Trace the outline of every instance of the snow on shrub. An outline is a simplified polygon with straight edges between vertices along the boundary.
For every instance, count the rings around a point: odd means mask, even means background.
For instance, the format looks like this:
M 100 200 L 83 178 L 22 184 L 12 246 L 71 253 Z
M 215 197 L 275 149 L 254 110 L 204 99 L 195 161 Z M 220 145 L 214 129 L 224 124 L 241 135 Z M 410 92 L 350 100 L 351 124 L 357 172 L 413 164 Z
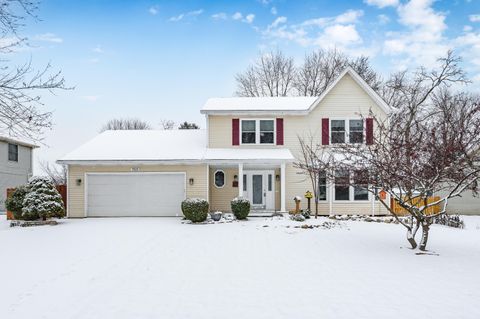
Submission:
M 208 201 L 204 199 L 198 198 L 188 198 L 183 201 L 181 205 L 182 211 L 185 217 L 189 220 L 195 223 L 202 222 L 206 220 L 208 215 L 209 205 Z
M 64 204 L 61 196 L 51 181 L 45 177 L 32 177 L 28 184 L 29 191 L 23 201 L 22 218 L 26 220 L 32 220 L 40 218 L 45 219 L 53 217 L 63 217 L 65 213 Z
M 24 219 L 22 218 L 22 214 L 23 202 L 25 197 L 29 191 L 29 189 L 26 184 L 21 186 L 17 187 L 13 193 L 5 202 L 5 206 L 8 211 L 12 212 L 14 219 L 19 220 Z
M 231 208 L 233 213 L 237 219 L 246 219 L 249 214 L 251 205 L 249 200 L 241 197 L 236 197 L 238 198 L 234 198 L 231 202 Z

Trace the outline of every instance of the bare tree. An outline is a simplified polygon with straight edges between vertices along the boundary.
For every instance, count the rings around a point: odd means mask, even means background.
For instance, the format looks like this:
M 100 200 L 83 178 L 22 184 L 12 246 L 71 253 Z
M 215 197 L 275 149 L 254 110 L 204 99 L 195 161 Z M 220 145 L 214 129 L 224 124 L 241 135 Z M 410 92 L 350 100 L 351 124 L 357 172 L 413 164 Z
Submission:
M 289 95 L 293 87 L 293 83 L 295 74 L 295 70 L 293 58 L 287 57 L 280 51 L 261 54 L 253 66 L 248 67 L 245 73 L 240 73 L 236 75 L 237 87 L 236 95 L 240 96 L 268 96 L 272 97 Z
M 39 164 L 40 168 L 55 185 L 66 185 L 67 181 L 67 169 L 66 165 L 55 165 L 57 164 L 52 165 L 47 161 L 40 161 Z
M 39 70 L 34 70 L 31 60 L 19 66 L 12 66 L 8 59 L 0 59 L 0 130 L 8 133 L 9 135 L 23 137 L 34 140 L 41 140 L 44 131 L 52 127 L 52 113 L 43 109 L 40 91 L 47 91 L 52 92 L 57 89 L 67 89 L 64 79 L 60 71 L 52 73 L 50 64 Z M 0 11 L 0 54 L 13 53 L 22 46 L 28 45 L 28 39 L 19 35 L 20 29 L 24 27 L 24 23 L 27 18 L 37 19 L 35 13 L 38 8 L 38 2 L 26 0 L 9 0 L 1 2 Z
M 310 166 L 302 169 L 317 169 L 326 173 L 331 184 L 342 177 L 342 172 L 349 172 L 343 182 L 355 187 L 361 187 L 375 195 L 379 189 L 384 191 L 409 213 L 410 219 L 402 219 L 386 199 L 378 198 L 380 202 L 407 230 L 407 239 L 414 250 L 418 245 L 415 239 L 417 231 L 422 227 L 422 236 L 419 247 L 422 251 L 426 250 L 430 226 L 434 218 L 445 213 L 450 198 L 459 196 L 467 189 L 476 190 L 476 182 L 480 177 L 480 164 L 478 160 L 480 141 L 480 97 L 464 93 L 453 94 L 447 89 L 453 84 L 467 83 L 464 72 L 459 66 L 460 59 L 449 52 L 445 58 L 439 59 L 440 66 L 430 71 L 421 68 L 410 77 L 406 74 L 394 76 L 391 96 L 396 96 L 397 106 L 386 119 L 371 113 L 368 120 L 373 121 L 375 130 L 367 144 L 340 144 L 326 156 L 312 148 L 312 152 L 317 152 L 315 167 Z M 440 212 L 432 213 L 433 206 L 441 206 Z M 435 201 L 431 200 L 433 194 L 440 195 L 440 199 Z
M 318 50 L 305 55 L 303 62 L 300 66 L 295 67 L 293 59 L 285 56 L 279 51 L 261 55 L 254 65 L 249 66 L 244 73 L 237 74 L 236 78 L 237 84 L 237 95 L 250 97 L 271 96 L 287 96 L 291 95 L 306 96 L 320 96 L 333 82 L 344 69 L 350 65 L 375 91 L 381 87 L 382 80 L 378 74 L 372 68 L 368 57 L 363 56 L 353 59 L 335 49 L 330 50 Z
M 180 124 L 178 129 L 200 129 L 200 127 L 195 123 L 190 123 L 186 121 Z
M 108 130 L 150 130 L 151 126 L 146 122 L 139 119 L 133 118 L 127 118 L 123 119 L 113 119 L 109 121 L 101 128 L 100 132 L 102 132 Z
M 171 120 L 163 119 L 160 122 L 160 124 L 163 130 L 172 130 L 175 126 L 175 122 Z

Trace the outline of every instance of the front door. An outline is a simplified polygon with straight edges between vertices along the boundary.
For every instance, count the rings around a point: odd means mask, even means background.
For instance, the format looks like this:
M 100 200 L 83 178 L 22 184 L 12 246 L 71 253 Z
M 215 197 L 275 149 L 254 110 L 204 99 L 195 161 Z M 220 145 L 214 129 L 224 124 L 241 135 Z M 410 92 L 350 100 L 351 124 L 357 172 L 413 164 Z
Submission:
M 274 171 L 267 170 L 269 171 L 246 171 L 243 177 L 244 181 L 244 196 L 248 198 L 250 201 L 254 210 L 275 210 L 274 199 Z

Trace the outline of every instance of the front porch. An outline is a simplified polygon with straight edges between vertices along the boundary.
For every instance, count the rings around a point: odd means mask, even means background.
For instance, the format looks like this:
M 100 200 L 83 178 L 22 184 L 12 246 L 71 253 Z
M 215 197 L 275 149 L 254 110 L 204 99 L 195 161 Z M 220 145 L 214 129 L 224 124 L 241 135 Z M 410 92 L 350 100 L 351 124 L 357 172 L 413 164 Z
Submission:
M 218 210 L 224 212 L 231 212 L 230 201 L 236 197 L 243 197 L 249 199 L 252 206 L 251 213 L 252 216 L 270 216 L 276 213 L 282 212 L 286 212 L 285 183 L 285 171 L 286 163 L 273 163 L 269 164 L 249 163 L 242 163 L 229 164 L 225 163 L 210 164 L 208 168 L 209 184 L 208 198 L 211 210 Z
M 206 153 L 208 177 L 208 198 L 210 205 L 210 210 L 216 210 L 224 212 L 231 212 L 230 201 L 237 197 L 243 197 L 250 200 L 252 207 L 252 214 L 282 212 L 286 212 L 286 164 L 294 161 L 294 157 L 288 149 L 284 148 L 230 148 L 226 149 L 214 148 L 208 148 Z

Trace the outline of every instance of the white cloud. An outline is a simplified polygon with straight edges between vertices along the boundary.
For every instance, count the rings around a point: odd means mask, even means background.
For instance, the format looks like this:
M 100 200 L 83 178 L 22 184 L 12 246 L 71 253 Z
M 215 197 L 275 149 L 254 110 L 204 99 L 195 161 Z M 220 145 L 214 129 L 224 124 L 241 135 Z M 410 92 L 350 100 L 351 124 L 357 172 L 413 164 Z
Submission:
M 97 45 L 96 47 L 92 49 L 92 52 L 101 54 L 104 53 L 104 50 L 102 49 L 100 45 Z
M 302 23 L 303 26 L 310 26 L 325 27 L 332 24 L 340 24 L 357 23 L 360 17 L 362 17 L 364 13 L 362 10 L 347 10 L 347 11 L 337 16 L 333 17 L 323 17 L 311 19 L 307 20 Z
M 273 28 L 275 28 L 280 24 L 286 23 L 287 21 L 287 17 L 283 16 L 279 16 L 281 17 L 276 18 L 273 23 L 268 27 Z
M 390 22 L 390 18 L 387 15 L 381 14 L 377 16 L 378 22 L 378 23 L 383 25 L 388 23 Z
M 243 18 L 243 17 L 242 13 L 238 12 L 235 12 L 232 16 L 233 19 L 235 20 L 239 20 Z
M 470 25 L 466 25 L 463 27 L 463 31 L 465 32 L 469 32 L 473 30 L 473 27 L 469 26 Z
M 177 22 L 183 20 L 184 18 L 191 17 L 195 17 L 200 15 L 203 13 L 203 9 L 198 9 L 200 10 L 189 11 L 191 12 L 182 13 L 176 16 L 173 16 L 169 18 L 169 21 L 173 22 Z
M 153 5 L 155 6 L 151 6 L 148 11 L 151 15 L 157 15 L 159 12 L 159 6 L 157 5 Z
M 270 10 L 271 14 L 273 15 L 277 15 L 278 13 L 277 8 L 276 7 L 272 7 Z
M 400 3 L 399 2 L 398 0 L 364 0 L 365 3 L 372 6 L 376 6 L 380 8 L 382 8 L 390 6 L 396 6 Z
M 469 20 L 472 22 L 480 22 L 480 14 L 476 14 L 472 15 L 469 15 Z
M 217 20 L 226 20 L 227 18 L 227 14 L 223 12 L 219 12 L 219 13 L 214 14 L 210 17 L 212 17 L 212 19 Z
M 353 47 L 360 50 L 359 46 L 363 41 L 357 30 L 356 25 L 360 20 L 364 13 L 362 10 L 348 10 L 336 16 L 326 17 L 320 17 L 306 20 L 298 24 L 288 24 L 285 16 L 277 17 L 262 33 L 266 38 L 280 39 L 295 42 L 303 46 L 317 46 L 325 48 L 330 47 L 337 47 L 346 51 Z
M 248 14 L 243 21 L 249 24 L 251 24 L 253 21 L 255 17 L 255 15 L 253 14 Z
M 388 55 L 400 58 L 407 64 L 422 65 L 428 67 L 434 65 L 438 57 L 443 56 L 450 47 L 443 34 L 447 27 L 445 23 L 445 14 L 441 12 L 436 11 L 432 8 L 433 0 L 411 0 L 404 4 L 400 4 L 397 9 L 399 19 L 399 23 L 406 27 L 406 31 L 387 33 L 387 38 L 384 43 L 384 53 Z
M 362 40 L 356 29 L 355 25 L 351 24 L 347 25 L 336 24 L 331 26 L 326 27 L 323 34 L 318 37 L 315 42 L 318 46 L 323 47 L 340 47 L 345 48 L 353 44 L 358 44 L 362 42 Z
M 56 43 L 62 43 L 63 41 L 63 39 L 59 37 L 52 33 L 43 33 L 45 34 L 36 35 L 34 38 L 35 40 L 40 41 Z

